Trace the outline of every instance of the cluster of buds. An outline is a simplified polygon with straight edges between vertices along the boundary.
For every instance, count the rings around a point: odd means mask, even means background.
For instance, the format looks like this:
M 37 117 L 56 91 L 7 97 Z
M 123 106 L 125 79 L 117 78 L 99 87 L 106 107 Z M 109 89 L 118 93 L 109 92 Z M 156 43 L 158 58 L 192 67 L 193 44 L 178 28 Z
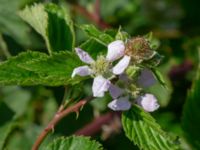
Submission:
M 92 87 L 93 97 L 103 97 L 108 90 L 113 100 L 108 104 L 109 108 L 115 111 L 120 111 L 127 110 L 131 108 L 132 104 L 136 104 L 142 107 L 145 111 L 150 112 L 154 111 L 160 107 L 154 95 L 148 93 L 144 93 L 142 88 L 150 86 L 154 84 L 156 80 L 150 69 L 143 66 L 142 63 L 151 59 L 155 56 L 156 52 L 151 49 L 148 42 L 145 38 L 141 37 L 136 37 L 136 38 L 123 42 L 122 40 L 118 40 L 111 42 L 108 46 L 107 56 L 102 55 L 98 56 L 96 61 L 86 52 L 79 48 L 75 48 L 75 51 L 78 56 L 86 65 L 75 68 L 72 73 L 72 78 L 76 75 L 83 76 L 87 76 L 89 75 L 94 78 Z

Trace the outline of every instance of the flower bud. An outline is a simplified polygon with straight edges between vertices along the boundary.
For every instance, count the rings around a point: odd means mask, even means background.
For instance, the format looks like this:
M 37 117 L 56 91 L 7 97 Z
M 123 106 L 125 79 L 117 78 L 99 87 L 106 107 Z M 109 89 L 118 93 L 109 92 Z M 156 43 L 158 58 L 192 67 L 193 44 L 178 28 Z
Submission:
M 158 105 L 157 100 L 154 95 L 150 94 L 146 94 L 143 96 L 141 96 L 137 98 L 136 103 L 141 106 L 144 110 L 148 112 L 152 112 L 158 109 L 159 107 L 159 103 Z

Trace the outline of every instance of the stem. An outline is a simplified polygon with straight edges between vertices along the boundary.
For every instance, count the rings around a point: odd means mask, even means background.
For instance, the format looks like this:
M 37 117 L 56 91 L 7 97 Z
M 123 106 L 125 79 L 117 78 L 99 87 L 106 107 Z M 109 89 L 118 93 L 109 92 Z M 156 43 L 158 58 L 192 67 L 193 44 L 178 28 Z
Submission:
M 97 11 L 95 14 L 93 14 L 87 11 L 87 9 L 86 9 L 80 5 L 78 4 L 73 4 L 73 7 L 75 11 L 79 13 L 79 14 L 84 16 L 85 17 L 89 20 L 90 20 L 96 24 L 98 26 L 103 29 L 105 29 L 111 27 L 100 18 L 99 13 L 97 18 L 97 13 L 96 15 Z M 97 6 L 99 7 L 98 0 L 97 3 L 98 5 Z
M 73 112 L 78 112 L 80 108 L 84 106 L 88 101 L 92 99 L 92 97 L 89 97 L 80 101 L 75 104 L 74 105 L 62 110 L 63 109 L 59 109 L 47 126 L 40 134 L 36 140 L 33 146 L 32 145 L 32 150 L 38 150 L 39 147 L 43 141 L 50 131 L 54 129 L 55 125 L 57 125 L 58 122 L 70 113 Z
M 113 121 L 114 116 L 120 115 L 116 112 L 110 112 L 108 113 L 107 113 L 95 119 L 90 123 L 86 125 L 82 128 L 75 132 L 75 135 L 79 135 L 90 136 L 94 135 L 99 132 L 104 124 L 108 124 L 109 122 Z
M 99 22 L 101 20 L 100 13 L 100 0 L 96 0 L 94 6 L 95 11 L 94 15 Z

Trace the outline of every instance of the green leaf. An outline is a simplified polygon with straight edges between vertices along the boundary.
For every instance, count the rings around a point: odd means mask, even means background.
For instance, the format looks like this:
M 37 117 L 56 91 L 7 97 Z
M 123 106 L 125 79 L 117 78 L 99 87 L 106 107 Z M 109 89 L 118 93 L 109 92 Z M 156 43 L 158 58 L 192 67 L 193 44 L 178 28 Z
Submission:
M 163 87 L 167 88 L 165 80 L 163 76 L 159 70 L 157 69 L 151 68 L 153 69 L 151 69 L 154 74 L 156 78 Z
M 53 51 L 66 50 L 70 50 L 74 49 L 75 41 L 74 33 L 73 24 L 66 12 L 62 9 L 56 5 L 49 3 L 51 4 L 46 5 L 45 9 L 48 14 L 48 27 L 47 31 L 48 37 L 51 47 Z
M 55 86 L 71 84 L 75 84 L 79 82 L 81 80 L 85 78 L 81 77 L 78 77 L 78 76 L 72 79 L 71 76 L 73 69 L 81 65 L 82 65 L 82 63 L 74 53 L 67 52 L 53 53 L 51 57 L 43 53 L 38 52 L 34 52 L 28 51 L 30 52 L 25 52 L 4 62 L 0 64 L 0 84 L 3 85 L 44 85 Z
M 156 123 L 154 118 L 149 114 L 145 112 L 140 108 L 138 106 L 134 105 L 133 108 L 128 111 L 123 113 L 122 118 L 122 122 L 123 128 L 127 137 L 137 145 L 140 149 L 149 150 L 175 150 L 179 149 L 179 147 L 176 140 L 171 138 L 160 128 L 159 124 Z
M 31 52 L 25 52 L 27 53 L 22 53 L 15 57 L 11 57 L 11 58 L 4 62 L 0 63 L 0 85 L 35 85 L 40 82 L 42 82 L 39 80 L 41 80 L 37 73 L 32 72 L 19 67 L 19 65 L 24 63 L 28 61 L 32 61 L 36 59 L 40 59 L 43 57 L 47 57 L 47 55 L 43 53 Z
M 11 122 L 9 122 L 7 123 L 2 126 L 0 126 L 0 134 L 1 132 L 0 137 L 0 149 L 3 149 L 5 145 L 5 143 L 9 135 L 12 131 L 17 125 L 18 124 Z
M 23 10 L 19 13 L 20 17 L 29 24 L 40 34 L 41 34 L 45 41 L 50 55 L 53 51 L 70 50 L 74 48 L 75 39 L 74 36 L 73 26 L 72 22 L 66 14 L 66 12 L 61 8 L 54 4 L 48 3 L 50 4 L 45 5 L 41 4 L 36 4 L 32 6 L 28 6 Z
M 113 37 L 108 34 L 107 34 L 104 32 L 99 31 L 94 25 L 82 25 L 79 27 L 89 35 L 87 36 L 93 37 L 95 39 L 100 43 L 106 46 L 111 42 L 114 41 Z
M 80 49 L 81 48 L 86 51 L 94 58 L 98 57 L 96 56 L 99 55 L 100 53 L 102 54 L 106 54 L 107 50 L 107 47 L 104 45 L 100 43 L 95 39 L 93 38 L 88 39 L 86 42 L 85 42 L 80 45 Z
M 193 82 L 193 85 L 190 91 L 188 92 L 187 99 L 184 106 L 183 113 L 182 124 L 184 132 L 186 137 L 194 147 L 194 148 L 199 149 L 200 149 L 200 116 L 199 112 L 200 102 L 200 93 L 199 95 L 200 87 L 200 69 L 198 69 L 198 71 L 197 76 Z
M 93 140 L 89 140 L 91 139 L 89 137 L 77 136 L 70 136 L 72 137 L 63 138 L 65 137 L 59 138 L 55 140 L 45 149 L 43 150 L 65 150 L 63 149 L 70 150 L 101 150 L 103 149 L 101 145 L 97 142 Z
M 1 33 L 9 36 L 15 40 L 18 43 L 26 47 L 32 47 L 36 48 L 41 47 L 41 43 L 42 44 L 38 39 L 36 35 L 32 31 L 31 33 L 31 28 L 25 23 L 23 22 L 17 14 L 17 11 L 25 5 L 34 1 L 36 0 L 20 0 L 14 1 L 0 0 L 0 31 Z

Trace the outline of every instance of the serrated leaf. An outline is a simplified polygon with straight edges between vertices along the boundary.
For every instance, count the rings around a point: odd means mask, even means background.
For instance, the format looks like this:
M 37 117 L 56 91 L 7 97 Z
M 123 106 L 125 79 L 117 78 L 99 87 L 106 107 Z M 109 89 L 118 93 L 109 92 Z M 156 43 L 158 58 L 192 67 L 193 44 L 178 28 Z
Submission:
M 104 32 L 99 31 L 94 25 L 81 25 L 80 28 L 88 34 L 88 36 L 92 37 L 98 41 L 100 43 L 106 46 L 111 42 L 114 41 L 113 37 L 108 34 Z
M 175 150 L 179 149 L 179 146 L 177 145 L 177 141 L 168 136 L 167 133 L 165 133 L 155 121 L 153 117 L 151 117 L 151 115 L 145 112 L 140 108 L 138 106 L 134 105 L 133 108 L 128 111 L 123 113 L 122 118 L 122 122 L 123 128 L 127 137 L 137 145 L 140 149 L 147 150 Z
M 74 53 L 67 52 L 53 53 L 51 57 L 43 53 L 37 52 L 33 52 L 29 51 L 31 52 L 25 52 L 4 62 L 0 64 L 0 84 L 3 85 L 42 85 L 57 86 L 62 85 L 73 84 L 77 83 L 84 78 L 79 77 L 71 78 L 71 74 L 74 68 L 79 66 L 82 64 L 78 58 Z
M 41 79 L 38 75 L 38 74 L 24 69 L 20 67 L 19 66 L 19 65 L 29 61 L 32 61 L 36 59 L 40 59 L 43 57 L 47 57 L 47 55 L 43 53 L 31 52 L 24 52 L 26 53 L 22 53 L 15 57 L 12 57 L 8 60 L 4 62 L 0 63 L 0 85 L 36 85 L 37 83 L 41 83 Z
M 101 145 L 102 144 L 100 144 L 96 141 L 92 140 L 88 137 L 78 136 L 70 136 L 72 137 L 63 138 L 65 137 L 59 138 L 57 139 L 50 144 L 49 145 L 48 147 L 43 150 L 65 150 L 63 149 L 70 150 L 101 150 L 103 149 Z
M 48 14 L 44 11 L 45 9 L 44 5 L 40 4 L 35 4 L 31 6 L 26 6 L 24 10 L 19 12 L 20 17 L 29 24 L 40 34 L 46 39 L 46 31 L 48 24 Z
M 58 51 L 69 50 L 73 49 L 75 41 L 74 36 L 73 25 L 71 21 L 67 15 L 65 14 L 66 12 L 61 8 L 54 4 L 48 3 L 50 4 L 45 5 L 41 4 L 37 4 L 30 6 L 28 6 L 23 10 L 19 13 L 20 17 L 29 24 L 40 34 L 41 34 L 45 41 L 49 52 L 50 54 L 54 51 Z
M 184 106 L 183 113 L 182 123 L 183 129 L 187 139 L 192 145 L 195 149 L 200 149 L 200 116 L 199 112 L 200 102 L 200 93 L 199 95 L 200 89 L 200 69 L 198 69 L 197 76 L 193 82 L 193 85 L 190 91 L 188 92 L 187 99 Z

